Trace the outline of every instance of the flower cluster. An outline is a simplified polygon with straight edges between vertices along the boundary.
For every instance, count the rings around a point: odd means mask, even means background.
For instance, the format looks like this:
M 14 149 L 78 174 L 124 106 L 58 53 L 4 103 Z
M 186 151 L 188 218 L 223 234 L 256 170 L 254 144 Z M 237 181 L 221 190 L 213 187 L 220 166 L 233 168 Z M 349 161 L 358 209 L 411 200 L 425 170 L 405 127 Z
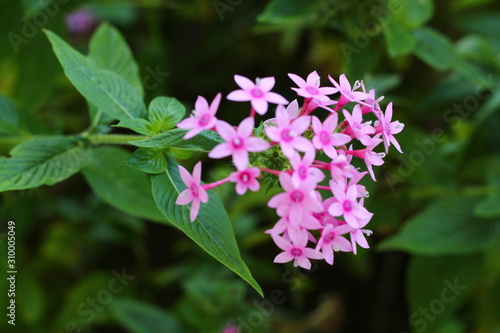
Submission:
M 358 182 L 367 174 L 375 181 L 373 166 L 381 166 L 391 144 L 402 154 L 401 148 L 393 135 L 402 131 L 404 125 L 398 121 L 392 121 L 392 102 L 383 112 L 379 104 L 383 97 L 376 98 L 374 90 L 366 91 L 363 82 L 357 81 L 352 85 L 343 74 L 337 81 L 329 76 L 332 87 L 320 87 L 320 76 L 314 70 L 305 80 L 294 74 L 289 74 L 290 79 L 298 86 L 292 88 L 299 96 L 304 98 L 302 106 L 295 100 L 290 103 L 282 96 L 271 91 L 275 83 L 273 76 L 259 79 L 254 82 L 242 76 L 235 75 L 235 80 L 240 88 L 230 93 L 227 100 L 251 103 L 250 115 L 235 127 L 215 117 L 221 98 L 220 92 L 209 106 L 205 98 L 199 96 L 192 115 L 178 124 L 179 128 L 188 130 L 184 138 L 189 139 L 204 130 L 215 130 L 225 142 L 219 144 L 207 155 L 211 158 L 218 159 L 230 156 L 236 170 L 226 178 L 210 184 L 201 184 L 201 162 L 197 162 L 192 175 L 180 165 L 180 174 L 187 187 L 179 196 L 176 203 L 182 206 L 191 203 L 190 219 L 195 220 L 201 203 L 208 202 L 207 190 L 227 182 L 235 182 L 237 194 L 242 195 L 248 190 L 258 192 L 262 180 L 272 178 L 279 183 L 283 191 L 270 198 L 268 206 L 275 209 L 279 219 L 272 229 L 267 231 L 281 251 L 273 262 L 282 263 L 293 261 L 294 265 L 309 269 L 311 265 L 310 259 L 324 260 L 329 264 L 333 264 L 335 251 L 356 253 L 358 245 L 363 248 L 369 247 L 366 237 L 372 233 L 365 228 L 373 216 L 364 206 L 364 198 L 368 196 L 367 188 Z M 267 119 L 255 130 L 255 114 L 264 115 L 269 111 L 269 103 L 277 105 L 274 118 Z M 352 164 L 353 159 L 362 160 L 366 166 L 365 172 Z M 384 147 L 383 152 L 375 151 L 382 143 Z M 326 114 L 324 121 L 319 118 L 319 114 Z

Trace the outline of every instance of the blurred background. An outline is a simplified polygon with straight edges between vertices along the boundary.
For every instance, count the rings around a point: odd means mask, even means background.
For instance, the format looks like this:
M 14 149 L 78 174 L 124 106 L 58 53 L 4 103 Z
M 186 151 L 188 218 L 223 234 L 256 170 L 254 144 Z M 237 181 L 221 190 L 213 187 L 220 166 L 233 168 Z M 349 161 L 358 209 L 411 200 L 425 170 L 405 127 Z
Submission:
M 275 212 L 265 206 L 269 196 L 263 191 L 236 198 L 232 186 L 220 187 L 219 193 L 227 208 L 244 259 L 266 295 L 264 299 L 175 228 L 123 212 L 95 195 L 80 174 L 51 187 L 1 193 L 0 204 L 2 258 L 6 252 L 6 221 L 15 220 L 17 237 L 16 326 L 8 325 L 5 314 L 7 281 L 1 268 L 1 331 L 30 333 L 109 332 L 299 332 L 383 332 L 500 333 L 500 89 L 500 2 L 491 0 L 432 1 L 392 0 L 341 1 L 337 0 L 214 0 L 5 1 L 0 1 L 0 93 L 15 102 L 28 129 L 37 134 L 76 134 L 88 128 L 87 104 L 67 80 L 41 28 L 52 30 L 85 55 L 91 34 L 101 22 L 109 22 L 120 30 L 138 62 L 147 103 L 156 96 L 174 96 L 191 111 L 198 94 L 210 100 L 219 92 L 226 94 L 235 89 L 234 73 L 252 78 L 274 76 L 277 82 L 274 90 L 292 101 L 295 97 L 287 72 L 305 76 L 316 69 L 326 85 L 328 74 L 335 78 L 344 72 L 352 82 L 359 79 L 385 97 L 381 104 L 394 103 L 394 118 L 406 125 L 397 137 L 405 154 L 401 155 L 391 148 L 383 166 L 377 168 L 377 182 L 371 185 L 366 207 L 376 214 L 368 226 L 375 233 L 368 239 L 372 249 L 358 251 L 358 255 L 337 253 L 334 267 L 321 262 L 308 271 L 271 263 L 279 251 L 264 232 L 276 222 Z M 247 107 L 222 101 L 218 117 L 236 124 Z M 228 174 L 227 164 L 205 161 L 203 178 L 207 183 Z M 206 155 L 179 155 L 188 169 Z M 0 154 L 7 156 L 13 144 L 0 133 Z

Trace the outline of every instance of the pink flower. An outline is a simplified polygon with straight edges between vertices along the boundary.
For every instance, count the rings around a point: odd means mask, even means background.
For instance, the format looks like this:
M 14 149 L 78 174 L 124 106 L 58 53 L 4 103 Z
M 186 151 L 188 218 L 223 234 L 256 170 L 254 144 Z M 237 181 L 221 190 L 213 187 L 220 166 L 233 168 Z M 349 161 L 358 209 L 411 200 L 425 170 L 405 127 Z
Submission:
M 183 129 L 189 129 L 189 130 L 184 137 L 184 139 L 188 139 L 193 137 L 200 133 L 201 131 L 213 128 L 216 124 L 217 120 L 215 116 L 220 103 L 221 98 L 221 94 L 218 93 L 209 107 L 207 100 L 203 96 L 198 96 L 195 105 L 195 109 L 190 117 L 185 119 L 177 124 L 177 127 Z
M 327 156 L 333 159 L 338 155 L 337 151 L 333 146 L 339 146 L 344 145 L 351 140 L 350 136 L 340 133 L 334 133 L 337 128 L 338 118 L 337 113 L 333 113 L 324 121 L 323 125 L 317 117 L 313 116 L 312 119 L 312 124 L 315 135 L 312 140 L 312 142 L 316 149 L 324 151 Z
M 301 235 L 293 243 L 279 236 L 274 236 L 273 239 L 276 244 L 283 252 L 277 255 L 274 260 L 275 263 L 283 263 L 288 262 L 293 260 L 295 267 L 299 266 L 305 269 L 311 269 L 311 263 L 309 259 L 320 259 L 323 257 L 313 249 L 306 247 L 308 240 L 308 234 L 304 231 L 298 235 Z
M 268 108 L 268 103 L 279 104 L 287 104 L 288 102 L 285 98 L 278 94 L 270 91 L 276 83 L 274 77 L 267 77 L 261 79 L 257 78 L 255 83 L 245 77 L 239 75 L 235 75 L 234 78 L 236 82 L 242 89 L 231 92 L 226 98 L 233 101 L 250 101 L 253 108 L 256 112 L 262 115 L 266 113 Z
M 367 146 L 372 144 L 372 140 L 369 135 L 375 133 L 375 129 L 367 122 L 363 122 L 361 107 L 359 105 L 355 105 L 352 112 L 352 116 L 347 110 L 343 110 L 343 114 L 349 125 L 349 127 L 344 130 L 344 134 L 352 135 L 358 139 L 363 145 Z
M 378 144 L 383 141 L 379 138 L 381 134 L 377 134 L 372 140 L 371 144 L 365 148 L 360 150 L 347 150 L 346 153 L 363 159 L 366 165 L 372 179 L 376 181 L 372 165 L 379 166 L 384 163 L 383 158 L 385 157 L 386 153 L 379 153 L 372 151 Z
M 368 94 L 364 92 L 354 90 L 358 89 L 362 83 L 356 82 L 352 88 L 344 73 L 342 74 L 339 80 L 340 84 L 333 79 L 329 76 L 329 79 L 335 87 L 341 93 L 341 97 L 338 102 L 337 109 L 342 107 L 349 102 L 360 102 L 367 98 Z
M 256 178 L 260 176 L 260 169 L 257 167 L 253 167 L 239 171 L 234 172 L 230 174 L 229 179 L 232 182 L 236 183 L 236 191 L 239 195 L 243 195 L 249 189 L 254 192 L 258 191 L 260 187 L 259 183 Z
M 206 203 L 208 200 L 208 196 L 206 191 L 201 185 L 201 162 L 198 162 L 194 167 L 192 176 L 185 168 L 179 165 L 179 169 L 180 175 L 184 183 L 188 188 L 181 192 L 177 198 L 175 203 L 179 205 L 186 205 L 192 202 L 190 213 L 190 219 L 192 223 L 197 217 L 200 206 L 200 202 Z
M 325 176 L 321 170 L 317 168 L 311 167 L 312 163 L 314 162 L 315 154 L 315 150 L 308 150 L 304 155 L 302 159 L 300 154 L 295 152 L 289 160 L 292 167 L 294 171 L 292 174 L 292 181 L 295 186 L 299 186 L 301 182 L 311 180 L 317 184 L 323 180 Z
M 289 73 L 288 76 L 297 84 L 298 88 L 291 88 L 296 91 L 298 95 L 307 98 L 313 98 L 322 101 L 328 101 L 331 99 L 325 95 L 330 95 L 339 91 L 337 89 L 330 87 L 320 87 L 320 78 L 316 71 L 312 71 L 308 76 L 306 82 L 302 78 L 295 74 Z
M 391 122 L 393 113 L 392 106 L 392 102 L 388 104 L 388 105 L 384 116 L 381 112 L 376 115 L 380 119 L 374 123 L 375 127 L 377 133 L 382 133 L 382 137 L 384 142 L 386 154 L 391 142 L 399 152 L 403 153 L 399 144 L 393 135 L 398 133 L 402 131 L 405 125 L 397 121 Z
M 310 141 L 302 137 L 301 135 L 308 127 L 310 123 L 310 116 L 302 116 L 291 120 L 285 110 L 278 108 L 276 111 L 276 118 L 277 126 L 271 126 L 265 127 L 265 132 L 269 139 L 280 144 L 280 146 L 285 156 L 290 158 L 293 154 L 295 149 L 305 152 L 305 151 L 314 149 Z
M 358 245 L 361 247 L 366 249 L 370 247 L 365 237 L 365 233 L 368 237 L 372 234 L 372 230 L 361 229 L 354 229 L 350 231 L 351 244 L 353 253 L 357 255 L 357 249 L 356 245 Z
M 294 225 L 298 225 L 301 221 L 307 212 L 321 212 L 323 208 L 321 203 L 318 199 L 314 192 L 316 184 L 312 179 L 300 183 L 299 186 L 295 186 L 290 175 L 283 171 L 279 176 L 279 181 L 285 192 L 277 194 L 270 199 L 268 203 L 269 207 L 275 208 L 282 210 L 280 217 L 284 214 L 288 215 L 290 222 Z
M 278 104 L 277 109 L 284 109 L 287 115 L 289 120 L 291 121 L 299 116 L 299 106 L 297 101 L 295 98 L 285 109 L 283 105 L 279 105 Z M 277 118 L 269 118 L 263 122 L 264 127 L 277 126 Z
M 321 233 L 321 236 L 316 247 L 316 252 L 319 252 L 320 248 L 326 262 L 332 266 L 334 262 L 334 251 L 339 251 L 348 252 L 352 251 L 352 247 L 348 240 L 341 235 L 348 233 L 352 229 L 350 226 L 346 225 L 335 226 L 331 224 L 327 224 Z
M 329 208 L 328 211 L 332 216 L 343 216 L 347 223 L 354 228 L 358 228 L 361 220 L 369 219 L 373 214 L 367 211 L 366 208 L 361 205 L 357 202 L 358 193 L 357 192 L 357 187 L 349 185 L 345 192 L 343 189 L 338 183 L 332 180 L 330 182 L 330 186 L 336 200 Z
M 221 158 L 232 155 L 233 162 L 238 170 L 243 170 L 247 168 L 248 162 L 248 152 L 260 152 L 269 148 L 269 144 L 264 139 L 253 137 L 252 136 L 254 125 L 254 118 L 248 117 L 242 121 L 236 130 L 229 124 L 223 121 L 218 121 L 216 125 L 217 131 L 226 142 L 219 144 L 212 149 L 208 156 L 215 159 Z

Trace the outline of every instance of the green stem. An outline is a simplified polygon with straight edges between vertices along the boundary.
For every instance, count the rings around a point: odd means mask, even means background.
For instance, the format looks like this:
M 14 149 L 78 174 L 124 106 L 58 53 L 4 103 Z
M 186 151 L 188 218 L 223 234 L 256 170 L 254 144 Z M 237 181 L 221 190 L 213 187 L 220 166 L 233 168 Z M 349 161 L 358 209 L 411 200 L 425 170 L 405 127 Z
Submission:
M 91 135 L 83 136 L 88 140 L 94 145 L 105 144 L 117 144 L 128 145 L 130 141 L 142 140 L 147 137 L 143 135 L 132 135 L 110 134 L 93 134 Z

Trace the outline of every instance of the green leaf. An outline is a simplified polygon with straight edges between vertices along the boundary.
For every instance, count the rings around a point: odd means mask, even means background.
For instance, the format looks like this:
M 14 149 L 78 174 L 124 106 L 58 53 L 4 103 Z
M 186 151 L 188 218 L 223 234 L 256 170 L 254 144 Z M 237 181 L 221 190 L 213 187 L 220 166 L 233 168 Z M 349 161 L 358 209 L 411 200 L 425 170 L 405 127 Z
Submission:
M 474 214 L 478 217 L 485 218 L 489 218 L 500 217 L 500 191 L 497 192 L 490 196 L 480 201 L 474 208 Z
M 138 91 L 119 75 L 107 70 L 101 69 L 91 60 L 76 51 L 59 37 L 51 31 L 45 31 L 60 62 L 64 70 L 66 75 L 80 93 L 91 103 L 116 119 L 123 120 L 133 118 L 146 118 L 147 111 L 141 96 Z
M 136 168 L 144 172 L 154 174 L 164 172 L 167 166 L 167 161 L 165 156 L 163 150 L 159 150 L 147 148 L 139 148 L 125 161 L 125 165 Z
M 209 202 L 201 205 L 198 216 L 192 223 L 189 217 L 190 208 L 185 205 L 178 205 L 174 203 L 178 196 L 186 187 L 180 177 L 177 164 L 174 159 L 168 158 L 168 166 L 165 172 L 157 175 L 151 176 L 153 195 L 158 206 L 166 218 L 174 225 L 184 232 L 203 249 L 246 281 L 262 295 L 262 290 L 251 274 L 248 268 L 240 257 L 238 246 L 235 239 L 231 224 L 222 203 L 218 197 L 213 191 L 209 191 Z
M 174 333 L 181 332 L 181 328 L 176 318 L 167 312 L 151 304 L 139 301 L 128 299 L 118 298 L 113 300 L 111 307 L 111 313 L 115 320 L 130 332 L 137 333 L 164 332 Z
M 21 134 L 25 132 L 18 128 L 19 124 L 19 120 L 18 109 L 14 102 L 4 95 L 0 93 L 0 134 Z
M 411 31 L 399 24 L 394 22 L 395 21 L 391 21 L 384 26 L 384 33 L 386 40 L 388 51 L 390 56 L 393 57 L 400 56 L 408 54 L 413 51 L 415 47 L 417 42 Z
M 460 61 L 450 40 L 443 34 L 431 28 L 422 28 L 414 31 L 414 35 L 417 40 L 417 44 L 414 50 L 415 54 L 423 61 L 434 68 L 441 70 L 446 70 L 452 68 L 456 63 Z
M 154 135 L 155 133 L 151 131 L 150 122 L 147 120 L 139 118 L 135 119 L 126 119 L 119 122 L 118 124 L 114 125 L 114 127 L 118 127 L 127 128 L 132 130 L 140 134 L 146 135 L 147 136 Z
M 182 138 L 188 131 L 180 129 L 173 129 L 149 138 L 130 142 L 131 144 L 139 147 L 164 149 L 169 148 L 173 148 L 206 152 L 210 151 L 218 144 L 223 142 L 222 138 L 218 134 L 213 131 L 203 131 L 195 137 L 185 140 Z
M 398 0 L 399 5 L 395 11 L 394 9 L 394 20 L 396 24 L 410 29 L 420 28 L 422 26 L 432 17 L 434 11 L 433 4 L 433 0 Z
M 185 114 L 185 108 L 179 101 L 174 98 L 166 97 L 157 97 L 151 101 L 148 110 L 149 114 L 150 126 L 154 134 L 159 134 L 157 133 L 163 132 L 172 128 L 179 122 L 182 120 Z
M 125 40 L 118 30 L 114 27 L 107 23 L 103 23 L 98 28 L 90 40 L 88 57 L 94 61 L 100 68 L 109 70 L 121 76 L 129 83 L 143 96 L 144 93 L 138 67 L 133 57 L 132 53 Z
M 443 254 L 460 254 L 477 252 L 491 245 L 500 230 L 500 223 L 493 221 L 478 220 L 474 218 L 474 208 L 478 202 L 478 198 L 468 197 L 453 197 L 439 200 L 432 203 L 421 212 L 407 222 L 399 233 L 384 241 L 379 248 L 385 250 L 401 250 L 416 254 L 432 255 Z
M 436 333 L 439 329 L 452 315 L 455 310 L 463 303 L 467 296 L 472 292 L 481 273 L 482 259 L 481 255 L 469 255 L 465 256 L 428 257 L 418 256 L 412 258 L 408 270 L 407 293 L 410 311 L 409 322 L 413 332 L 423 332 Z
M 158 210 L 152 196 L 149 181 L 146 175 L 138 170 L 123 165 L 129 155 L 125 150 L 115 147 L 99 147 L 93 151 L 93 157 L 92 162 L 88 167 L 83 170 L 83 175 L 97 196 L 112 206 L 130 215 L 164 223 L 165 219 Z
M 43 185 L 52 185 L 65 179 L 77 172 L 90 163 L 91 156 L 88 149 L 77 144 L 67 138 L 56 136 L 54 137 L 37 138 L 22 143 L 14 148 L 11 152 L 11 158 L 0 157 L 0 191 L 15 190 L 33 188 Z

